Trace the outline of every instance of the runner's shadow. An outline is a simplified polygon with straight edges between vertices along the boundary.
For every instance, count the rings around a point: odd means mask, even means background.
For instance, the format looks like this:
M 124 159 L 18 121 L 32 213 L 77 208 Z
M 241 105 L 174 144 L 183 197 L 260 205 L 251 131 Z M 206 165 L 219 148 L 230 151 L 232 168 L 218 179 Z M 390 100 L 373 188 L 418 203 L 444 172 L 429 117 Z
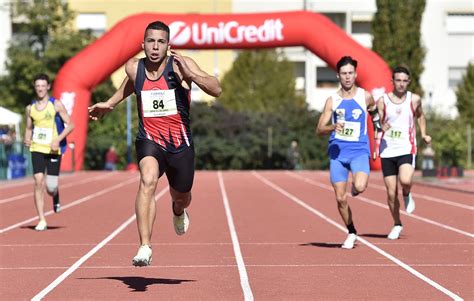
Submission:
M 373 234 L 367 233 L 369 234 L 359 234 L 359 236 L 363 237 L 378 238 L 387 238 L 387 234 Z
M 197 280 L 172 279 L 162 278 L 154 278 L 136 277 L 130 276 L 128 277 L 111 277 L 89 278 L 78 278 L 81 279 L 100 279 L 117 280 L 121 281 L 129 287 L 134 292 L 142 292 L 147 291 L 149 285 L 157 284 L 166 285 L 175 285 L 187 282 L 193 282 Z
M 66 228 L 63 226 L 48 226 L 46 230 L 45 231 L 51 230 L 55 230 L 63 228 Z M 37 226 L 31 225 L 27 226 L 23 226 L 19 227 L 22 229 L 26 229 L 35 230 L 36 232 L 35 227 Z
M 312 246 L 326 248 L 340 248 L 341 246 L 341 244 L 339 243 L 332 243 L 314 242 L 309 242 L 311 243 L 300 244 L 300 246 Z

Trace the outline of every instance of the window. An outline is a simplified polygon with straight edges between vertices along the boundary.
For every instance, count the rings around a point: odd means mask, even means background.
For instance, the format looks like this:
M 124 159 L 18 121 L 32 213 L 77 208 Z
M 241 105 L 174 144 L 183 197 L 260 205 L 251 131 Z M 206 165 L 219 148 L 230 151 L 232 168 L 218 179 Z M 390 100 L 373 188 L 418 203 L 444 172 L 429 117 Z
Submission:
M 464 67 L 449 67 L 448 72 L 448 82 L 449 88 L 454 89 L 458 88 L 457 87 L 461 82 L 464 75 L 466 71 L 466 68 Z
M 339 83 L 339 81 L 336 75 L 335 71 L 328 67 L 317 67 L 316 72 L 317 84 L 315 85 L 319 88 L 333 88 L 338 87 Z
M 105 32 L 107 26 L 106 17 L 104 13 L 79 13 L 76 20 L 76 25 L 79 30 L 91 30 L 95 34 L 93 35 L 99 36 Z
M 295 89 L 301 91 L 305 89 L 305 62 L 293 62 L 294 66 L 295 76 Z
M 369 21 L 353 21 L 352 24 L 352 33 L 355 34 L 371 34 L 371 22 Z
M 448 34 L 474 34 L 474 13 L 448 13 L 446 20 L 446 26 Z
M 322 13 L 327 17 L 339 27 L 344 30 L 346 30 L 346 14 L 344 13 Z
M 373 13 L 369 12 L 353 12 L 352 15 L 352 33 L 355 34 L 372 34 L 371 25 L 373 18 Z

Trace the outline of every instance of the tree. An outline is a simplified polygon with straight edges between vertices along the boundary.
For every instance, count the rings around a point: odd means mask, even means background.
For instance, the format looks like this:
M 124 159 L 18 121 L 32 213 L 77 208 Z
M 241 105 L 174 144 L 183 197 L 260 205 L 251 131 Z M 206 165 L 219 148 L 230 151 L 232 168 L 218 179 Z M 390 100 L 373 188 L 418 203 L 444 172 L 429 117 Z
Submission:
M 303 97 L 296 95 L 295 89 L 294 68 L 291 62 L 281 58 L 275 50 L 253 50 L 251 51 L 242 51 L 234 62 L 231 70 L 225 74 L 222 80 L 223 95 L 217 100 L 225 107 L 232 110 L 241 111 L 270 112 L 281 112 L 292 106 L 305 107 L 305 101 Z
M 71 23 L 74 18 L 75 13 L 69 9 L 67 1 L 54 0 L 46 1 L 18 1 L 14 10 L 16 19 L 20 16 L 24 22 L 19 24 L 17 33 L 12 40 L 8 52 L 8 60 L 6 65 L 7 75 L 0 77 L 0 101 L 1 105 L 23 114 L 26 105 L 30 104 L 34 97 L 33 80 L 34 76 L 40 72 L 48 74 L 54 83 L 55 76 L 61 67 L 68 60 L 89 44 L 95 39 L 90 31 L 75 31 Z M 89 142 L 86 147 L 86 168 L 102 169 L 103 154 L 110 145 L 115 144 L 119 153 L 125 153 L 126 148 L 125 131 L 126 126 L 125 119 L 125 106 L 112 112 L 103 122 L 90 125 L 89 130 Z M 96 88 L 92 94 L 92 102 L 102 101 L 108 98 L 115 90 L 111 81 L 107 80 Z M 122 156 L 118 166 L 123 166 L 126 162 L 126 157 Z M 122 120 L 121 124 L 116 122 Z
M 191 114 L 192 120 L 191 126 L 196 149 L 196 169 L 279 169 L 288 167 L 287 156 L 287 150 L 292 140 L 298 140 L 303 167 L 310 169 L 327 167 L 328 161 L 326 156 L 327 138 L 319 139 L 315 137 L 314 128 L 319 113 L 302 108 L 292 107 L 283 114 L 268 112 L 254 112 L 246 111 L 238 112 L 226 109 L 218 103 L 210 105 L 201 103 L 192 104 Z M 268 131 L 270 127 L 272 135 L 271 155 L 269 158 Z
M 379 54 L 388 64 L 392 68 L 399 65 L 403 65 L 409 68 L 411 72 L 411 81 L 410 90 L 422 96 L 423 96 L 423 90 L 420 83 L 420 78 L 423 71 L 423 62 L 425 51 L 421 42 L 421 34 L 420 29 L 422 17 L 425 7 L 425 0 L 409 0 L 403 1 L 377 0 L 377 11 L 372 22 L 373 42 L 373 50 Z
M 467 71 L 457 89 L 456 93 L 457 99 L 457 103 L 456 105 L 461 119 L 468 123 L 473 124 L 474 116 L 474 64 L 470 63 L 467 68 Z
M 74 12 L 70 10 L 66 1 L 56 0 L 48 1 L 17 1 L 14 10 L 14 18 L 24 20 L 23 23 L 18 24 L 18 29 L 11 41 L 8 50 L 6 67 L 7 75 L 0 77 L 0 98 L 1 104 L 19 113 L 23 113 L 25 106 L 29 104 L 34 97 L 33 82 L 34 76 L 40 72 L 48 74 L 53 81 L 57 72 L 66 61 L 95 39 L 89 31 L 75 31 L 71 23 L 75 16 Z
M 453 166 L 457 166 L 466 167 L 466 159 L 467 143 L 465 135 L 466 131 L 465 126 L 467 125 L 460 119 L 452 120 L 435 113 L 431 113 L 426 116 L 429 121 L 427 124 L 427 132 L 432 138 L 432 145 L 435 152 L 435 159 L 438 167 Z M 418 142 L 419 147 L 424 147 L 423 142 L 419 141 Z

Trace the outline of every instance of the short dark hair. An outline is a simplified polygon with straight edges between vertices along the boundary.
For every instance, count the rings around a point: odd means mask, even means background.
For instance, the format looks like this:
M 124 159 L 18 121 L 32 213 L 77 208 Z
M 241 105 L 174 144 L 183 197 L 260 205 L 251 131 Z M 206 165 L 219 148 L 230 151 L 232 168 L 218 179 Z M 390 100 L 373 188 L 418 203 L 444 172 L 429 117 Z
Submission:
M 392 79 L 394 79 L 394 75 L 397 73 L 404 73 L 410 77 L 410 72 L 407 67 L 402 66 L 398 66 L 394 68 L 392 72 Z
M 165 31 L 168 35 L 168 41 L 170 37 L 170 30 L 168 26 L 164 23 L 160 21 L 155 21 L 151 23 L 146 27 L 144 37 L 146 37 L 146 34 L 147 30 L 152 29 L 157 30 L 161 30 Z
M 37 74 L 34 78 L 33 83 L 36 83 L 37 80 L 44 80 L 49 84 L 50 82 L 49 77 L 48 75 L 44 73 L 39 73 L 41 74 Z
M 352 65 L 355 68 L 353 69 L 357 69 L 357 67 L 358 63 L 356 59 L 355 61 L 351 56 L 343 56 L 337 63 L 336 67 L 337 67 L 338 74 L 341 68 L 342 67 L 348 64 Z

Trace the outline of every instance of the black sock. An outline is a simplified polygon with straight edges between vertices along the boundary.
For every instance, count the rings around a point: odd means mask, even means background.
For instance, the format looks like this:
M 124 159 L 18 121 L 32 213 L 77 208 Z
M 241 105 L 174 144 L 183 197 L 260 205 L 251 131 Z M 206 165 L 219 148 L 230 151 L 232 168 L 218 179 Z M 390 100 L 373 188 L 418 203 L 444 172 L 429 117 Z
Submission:
M 398 223 L 394 224 L 394 226 L 402 226 L 402 224 L 401 223 Z
M 349 232 L 349 234 L 357 234 L 357 232 L 355 228 L 353 223 L 352 223 L 348 225 L 347 224 L 347 228 Z
M 56 194 L 53 195 L 53 203 L 55 204 L 59 204 L 59 191 L 56 191 Z

